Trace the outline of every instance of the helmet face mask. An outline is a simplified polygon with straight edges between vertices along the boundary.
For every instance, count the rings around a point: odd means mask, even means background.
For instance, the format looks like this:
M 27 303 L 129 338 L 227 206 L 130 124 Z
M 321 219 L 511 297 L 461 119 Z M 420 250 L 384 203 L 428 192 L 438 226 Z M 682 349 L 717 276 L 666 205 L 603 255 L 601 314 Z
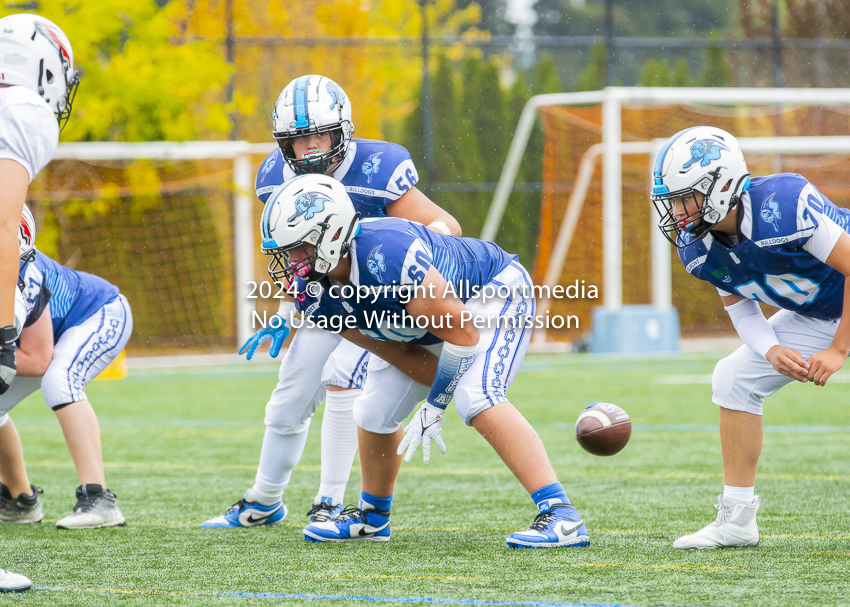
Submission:
M 660 217 L 658 227 L 669 241 L 678 248 L 683 248 L 703 238 L 738 205 L 741 196 L 749 187 L 750 175 L 736 139 L 728 133 L 714 127 L 691 127 L 676 134 L 665 143 L 654 162 L 651 200 Z M 676 219 L 673 206 L 676 201 L 690 211 L 686 216 Z
M 278 97 L 273 114 L 273 136 L 280 146 L 283 158 L 297 175 L 308 174 L 331 174 L 345 158 L 354 131 L 349 100 L 341 87 L 328 78 L 317 75 L 307 75 L 295 79 L 286 86 Z M 330 150 L 319 153 L 311 152 L 298 159 L 293 148 L 293 141 L 297 138 L 328 133 L 332 136 Z

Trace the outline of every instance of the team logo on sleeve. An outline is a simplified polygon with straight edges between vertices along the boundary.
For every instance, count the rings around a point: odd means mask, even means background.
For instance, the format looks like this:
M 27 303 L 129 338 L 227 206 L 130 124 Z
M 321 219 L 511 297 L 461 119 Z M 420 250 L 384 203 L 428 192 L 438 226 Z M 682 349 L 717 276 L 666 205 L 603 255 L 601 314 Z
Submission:
M 688 169 L 698 160 L 701 167 L 705 167 L 709 165 L 711 161 L 719 159 L 722 151 L 728 151 L 728 148 L 717 142 L 709 139 L 698 140 L 693 143 L 690 149 L 692 158 L 683 165 L 683 169 Z
M 332 100 L 331 104 L 328 110 L 332 110 L 338 107 L 340 109 L 344 106 L 346 97 L 342 89 L 333 83 L 329 82 L 326 85 L 326 89 Z
M 781 219 L 781 214 L 778 203 L 774 200 L 775 196 L 775 191 L 768 198 L 764 200 L 761 206 L 760 215 L 763 221 L 773 226 L 776 232 L 779 232 L 778 220 Z
M 367 183 L 371 183 L 372 176 L 377 174 L 379 170 L 381 162 L 381 156 L 383 152 L 378 152 L 369 156 L 364 162 L 361 168 L 362 172 L 367 176 Z
M 265 163 L 261 169 L 261 177 L 264 178 L 269 174 L 275 165 L 277 161 L 276 156 L 272 155 Z
M 728 267 L 722 267 L 724 268 L 719 268 L 712 271 L 710 273 L 713 277 L 725 283 L 730 283 L 732 279 L 728 271 Z
M 330 202 L 328 198 L 314 193 L 306 193 L 299 196 L 295 202 L 295 206 L 296 212 L 286 221 L 290 222 L 303 215 L 306 220 L 310 220 L 318 213 L 324 210 L 326 202 Z
M 380 282 L 382 278 L 382 272 L 386 271 L 385 258 L 384 254 L 380 252 L 383 245 L 379 245 L 370 252 L 367 258 L 367 267 L 371 274 Z

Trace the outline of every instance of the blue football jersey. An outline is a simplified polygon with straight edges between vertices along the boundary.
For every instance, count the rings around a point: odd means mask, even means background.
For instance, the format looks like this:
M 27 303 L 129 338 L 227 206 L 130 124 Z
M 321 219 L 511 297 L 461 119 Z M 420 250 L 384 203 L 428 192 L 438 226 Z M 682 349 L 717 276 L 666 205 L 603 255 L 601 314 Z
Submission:
M 383 218 L 362 220 L 357 236 L 352 241 L 350 253 L 351 267 L 349 293 L 337 286 L 329 291 L 321 290 L 314 298 L 305 293 L 307 285 L 297 278 L 299 295 L 296 299 L 296 308 L 307 318 L 351 317 L 353 325 L 366 335 L 374 339 L 428 343 L 438 341 L 424 329 L 400 323 L 412 289 L 421 284 L 428 270 L 433 266 L 452 287 L 454 292 L 464 303 L 516 258 L 492 243 L 471 238 L 450 236 L 430 230 L 421 224 L 399 218 Z
M 714 285 L 722 295 L 733 294 L 822 320 L 836 319 L 842 315 L 845 276 L 824 262 L 840 236 L 850 231 L 850 210 L 837 207 L 802 176 L 794 174 L 778 174 L 766 177 L 752 178 L 750 187 L 741 200 L 742 210 L 738 219 L 738 244 L 730 248 L 724 245 L 710 233 L 703 239 L 679 250 L 680 259 L 689 273 Z
M 49 302 L 55 341 L 68 329 L 79 325 L 106 304 L 116 299 L 119 294 L 118 288 L 98 276 L 64 267 L 41 252 L 37 252 L 36 261 L 27 264 L 22 275 L 24 300 L 30 301 L 42 296 L 45 287 L 50 295 Z
M 400 197 L 419 181 L 418 174 L 408 151 L 402 146 L 388 142 L 353 138 L 344 160 L 332 176 L 344 185 L 357 211 L 365 218 L 386 216 L 385 207 Z M 256 194 L 264 204 L 272 192 L 281 184 L 294 178 L 295 173 L 282 157 L 281 149 L 277 148 L 266 157 L 258 171 L 256 181 Z

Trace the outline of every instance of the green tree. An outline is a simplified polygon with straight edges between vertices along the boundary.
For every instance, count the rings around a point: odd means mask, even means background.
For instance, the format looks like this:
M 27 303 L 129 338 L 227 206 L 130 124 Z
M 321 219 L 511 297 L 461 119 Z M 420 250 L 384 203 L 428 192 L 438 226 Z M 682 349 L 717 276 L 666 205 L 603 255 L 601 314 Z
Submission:
M 585 69 L 578 77 L 576 83 L 576 91 L 587 91 L 600 90 L 604 89 L 606 85 L 607 63 L 607 50 L 605 45 L 595 45 L 591 50 L 591 55 L 590 60 Z
M 694 82 L 691 74 L 690 67 L 687 61 L 684 57 L 680 57 L 677 61 L 675 65 L 671 67 L 667 61 L 653 58 L 648 59 L 642 67 L 638 82 L 641 86 L 662 87 L 687 87 L 694 86 Z
M 727 54 L 725 49 L 718 45 L 706 48 L 705 55 L 705 60 L 699 78 L 700 86 L 707 87 L 724 87 L 731 86 L 732 80 L 732 73 Z M 712 40 L 718 40 L 719 36 L 715 31 L 712 35 Z

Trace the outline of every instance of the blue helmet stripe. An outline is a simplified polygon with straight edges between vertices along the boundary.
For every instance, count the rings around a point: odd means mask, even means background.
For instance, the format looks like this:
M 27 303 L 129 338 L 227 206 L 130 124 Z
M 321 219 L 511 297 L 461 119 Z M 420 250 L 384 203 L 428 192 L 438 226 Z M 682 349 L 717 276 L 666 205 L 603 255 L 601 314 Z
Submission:
M 663 169 L 663 161 L 672 144 L 685 133 L 688 131 L 699 127 L 689 127 L 672 136 L 665 144 L 660 151 L 656 159 L 653 171 L 653 176 L 657 178 L 661 178 L 661 173 Z
M 298 78 L 295 84 L 294 89 L 295 117 L 295 128 L 305 128 L 309 127 L 308 96 L 307 89 L 310 79 L 310 75 Z

